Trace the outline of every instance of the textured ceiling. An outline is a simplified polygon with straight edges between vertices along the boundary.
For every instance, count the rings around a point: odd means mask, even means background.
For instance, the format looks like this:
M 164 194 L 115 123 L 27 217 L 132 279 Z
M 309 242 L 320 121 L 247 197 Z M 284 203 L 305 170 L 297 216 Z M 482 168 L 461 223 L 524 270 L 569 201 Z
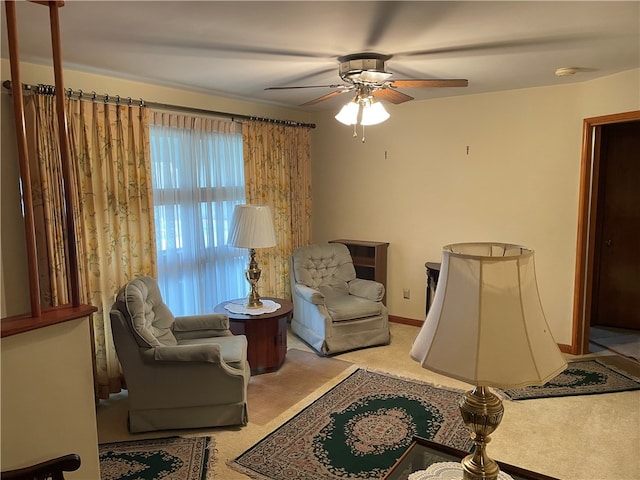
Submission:
M 291 1 L 287 2 L 151 1 L 70 1 L 60 10 L 64 65 L 68 68 L 231 97 L 294 107 L 332 91 L 328 88 L 264 91 L 269 86 L 327 85 L 340 83 L 337 57 L 358 52 L 375 52 L 392 55 L 386 64 L 394 79 L 415 78 L 468 78 L 468 88 L 409 88 L 401 91 L 420 99 L 584 81 L 640 67 L 640 1 L 470 2 L 443 1 L 379 2 Z M 21 61 L 50 64 L 50 43 L 47 7 L 22 1 L 17 6 Z M 310 111 L 335 107 L 345 100 L 340 97 L 303 109 Z M 553 73 L 558 67 L 578 67 L 578 74 L 560 78 Z M 5 25 L 3 20 L 2 56 L 7 58 Z

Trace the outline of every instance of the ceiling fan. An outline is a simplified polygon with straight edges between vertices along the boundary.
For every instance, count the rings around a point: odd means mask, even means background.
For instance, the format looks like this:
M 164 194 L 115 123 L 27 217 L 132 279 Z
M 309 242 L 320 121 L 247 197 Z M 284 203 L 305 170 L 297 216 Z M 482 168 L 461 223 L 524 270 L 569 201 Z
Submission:
M 264 90 L 302 89 L 307 88 L 332 88 L 334 91 L 301 104 L 301 106 L 313 105 L 348 92 L 355 92 L 358 98 L 374 98 L 388 101 L 394 104 L 398 104 L 415 99 L 412 97 L 396 89 L 401 88 L 448 87 L 468 87 L 468 79 L 409 79 L 391 80 L 392 73 L 388 72 L 385 67 L 386 62 L 392 56 L 375 53 L 359 53 L 339 57 L 339 76 L 346 83 L 340 84 L 297 86 L 268 87 Z

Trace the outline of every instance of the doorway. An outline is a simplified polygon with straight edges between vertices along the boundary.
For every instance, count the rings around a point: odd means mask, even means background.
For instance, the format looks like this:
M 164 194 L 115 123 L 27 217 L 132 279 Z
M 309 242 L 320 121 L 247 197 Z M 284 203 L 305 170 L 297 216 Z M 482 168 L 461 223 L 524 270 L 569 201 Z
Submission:
M 640 269 L 640 257 L 637 251 L 639 235 L 639 201 L 640 191 L 634 181 L 640 177 L 640 134 L 640 111 L 629 112 L 585 119 L 583 123 L 583 135 L 575 282 L 573 330 L 571 354 L 588 354 L 591 325 L 620 326 L 633 329 L 640 329 L 640 308 L 636 302 L 640 294 L 640 286 L 637 280 Z

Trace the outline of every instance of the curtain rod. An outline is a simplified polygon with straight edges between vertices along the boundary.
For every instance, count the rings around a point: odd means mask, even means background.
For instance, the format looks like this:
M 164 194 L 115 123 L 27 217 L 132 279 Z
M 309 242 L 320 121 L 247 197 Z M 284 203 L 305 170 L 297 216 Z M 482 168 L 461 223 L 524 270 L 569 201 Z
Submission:
M 78 90 L 66 89 L 65 94 L 69 97 L 76 97 L 81 100 L 94 101 L 100 101 L 106 103 L 122 104 L 144 106 L 154 109 L 178 111 L 203 115 L 210 115 L 228 118 L 232 120 L 243 120 L 270 123 L 289 126 L 309 128 L 315 128 L 316 124 L 287 120 L 273 119 L 269 118 L 209 110 L 192 107 L 181 106 L 152 102 L 148 102 L 140 98 L 135 100 L 130 97 L 115 96 L 107 94 L 98 94 L 94 91 L 88 93 Z M 22 88 L 30 93 L 55 95 L 55 86 L 43 84 L 34 85 L 28 84 L 22 84 Z M 4 88 L 11 90 L 11 81 L 6 79 L 3 83 Z

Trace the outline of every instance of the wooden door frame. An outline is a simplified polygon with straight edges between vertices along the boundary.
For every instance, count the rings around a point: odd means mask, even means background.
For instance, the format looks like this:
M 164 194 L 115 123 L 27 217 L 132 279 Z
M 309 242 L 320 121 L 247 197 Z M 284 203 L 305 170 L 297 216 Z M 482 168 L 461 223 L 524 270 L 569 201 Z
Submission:
M 597 222 L 596 213 L 600 172 L 600 158 L 599 154 L 600 138 L 600 130 L 594 127 L 610 124 L 640 120 L 640 110 L 583 119 L 581 164 L 576 258 L 572 336 L 571 354 L 585 354 L 589 352 L 589 334 L 591 315 L 590 309 L 593 283 L 594 255 L 595 250 L 594 243 Z

